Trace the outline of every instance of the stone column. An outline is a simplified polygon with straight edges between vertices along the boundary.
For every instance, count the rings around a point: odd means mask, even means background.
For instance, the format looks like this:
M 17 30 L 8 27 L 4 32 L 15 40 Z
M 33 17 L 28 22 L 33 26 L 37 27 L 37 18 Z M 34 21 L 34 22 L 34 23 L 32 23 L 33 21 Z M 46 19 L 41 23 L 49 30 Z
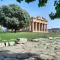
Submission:
M 46 23 L 44 27 L 46 27 L 44 29 L 46 33 L 47 30 L 47 25 Z
M 45 23 L 44 25 L 44 32 L 45 30 Z
M 29 22 L 29 30 L 31 33 L 31 24 L 33 23 Z
M 42 24 L 42 28 L 41 26 L 43 32 L 43 22 Z
M 40 23 L 40 31 L 42 31 L 42 23 Z
M 35 30 L 35 21 L 34 23 L 34 32 Z
M 46 32 L 47 30 L 47 23 L 46 25 Z
M 46 32 L 46 24 L 44 24 L 44 29 Z
M 31 29 L 30 29 L 32 33 L 32 20 L 31 22 Z
M 39 30 L 39 22 L 38 24 L 38 32 Z
M 40 28 L 40 32 L 41 30 L 41 24 L 39 22 Z
M 40 22 L 39 24 L 39 33 L 40 31 Z
M 37 21 L 36 23 L 36 32 L 37 30 Z
M 44 30 L 44 23 L 43 25 L 43 32 Z
M 39 31 L 39 21 L 37 24 L 37 31 Z
M 32 25 L 31 28 L 32 26 L 32 31 L 34 31 L 34 22 L 32 20 Z
M 43 32 L 44 30 L 44 22 L 43 24 Z
M 34 22 L 34 31 L 36 31 L 36 22 Z

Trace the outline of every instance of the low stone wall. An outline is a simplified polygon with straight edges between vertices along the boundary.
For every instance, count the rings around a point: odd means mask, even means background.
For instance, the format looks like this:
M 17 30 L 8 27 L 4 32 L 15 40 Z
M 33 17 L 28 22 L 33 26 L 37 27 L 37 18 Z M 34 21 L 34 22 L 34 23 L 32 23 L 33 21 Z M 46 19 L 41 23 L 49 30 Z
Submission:
M 4 47 L 5 45 L 5 43 L 0 43 L 0 47 Z
M 2 42 L 0 43 L 0 47 L 13 46 L 15 46 L 17 44 L 23 44 L 27 42 L 28 41 L 30 41 L 26 38 L 17 38 L 16 41 L 6 42 Z M 44 41 L 49 40 L 59 40 L 60 38 L 60 37 L 50 37 L 46 38 L 40 38 L 29 40 L 33 42 L 38 42 L 42 40 L 46 40 Z M 15 39 L 10 39 L 13 40 Z
M 1 42 L 0 45 L 0 47 L 12 46 L 16 45 L 15 44 L 15 42 Z
M 16 39 L 16 41 L 6 42 L 2 42 L 0 43 L 0 47 L 12 46 L 15 46 L 17 44 L 23 44 L 27 42 L 29 40 L 26 38 L 20 38 Z M 12 40 L 13 40 L 13 39 L 12 38 Z
M 29 40 L 26 38 L 18 38 L 17 41 L 17 43 L 25 43 Z

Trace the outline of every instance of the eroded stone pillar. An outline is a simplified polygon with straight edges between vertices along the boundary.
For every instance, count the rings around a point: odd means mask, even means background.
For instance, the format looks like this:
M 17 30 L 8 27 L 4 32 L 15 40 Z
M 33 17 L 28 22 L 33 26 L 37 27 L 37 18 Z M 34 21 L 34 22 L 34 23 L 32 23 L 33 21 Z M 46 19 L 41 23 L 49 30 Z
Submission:
M 39 24 L 39 33 L 40 31 L 40 22 Z
M 41 31 L 43 31 L 43 22 L 42 24 Z
M 36 23 L 36 32 L 37 30 L 37 21 Z
M 34 22 L 32 20 L 32 25 L 31 28 L 33 32 L 34 30 Z
M 43 25 L 43 32 L 44 30 L 44 23 Z
M 47 30 L 47 23 L 46 25 L 46 32 Z
M 34 32 L 35 30 L 35 21 L 34 23 Z
M 42 23 L 39 23 L 40 27 L 40 32 L 41 30 L 41 25 L 40 24 Z
M 40 31 L 42 31 L 42 23 L 40 23 Z
M 38 22 L 37 24 L 37 32 L 38 30 Z
M 37 31 L 39 31 L 39 21 L 37 24 Z
M 47 24 L 44 24 L 44 30 L 46 33 L 47 29 Z
M 31 31 L 31 22 L 29 22 L 29 31 Z
M 45 23 L 44 25 L 44 32 L 45 30 Z

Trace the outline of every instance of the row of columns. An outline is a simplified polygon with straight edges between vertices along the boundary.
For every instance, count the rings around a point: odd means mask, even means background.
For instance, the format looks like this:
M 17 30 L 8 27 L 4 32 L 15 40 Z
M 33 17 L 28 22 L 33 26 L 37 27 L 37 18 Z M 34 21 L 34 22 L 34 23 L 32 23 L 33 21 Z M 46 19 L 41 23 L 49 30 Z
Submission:
M 47 31 L 47 24 L 35 22 L 32 22 L 31 29 L 33 31 L 38 31 L 36 32 L 41 31 Z

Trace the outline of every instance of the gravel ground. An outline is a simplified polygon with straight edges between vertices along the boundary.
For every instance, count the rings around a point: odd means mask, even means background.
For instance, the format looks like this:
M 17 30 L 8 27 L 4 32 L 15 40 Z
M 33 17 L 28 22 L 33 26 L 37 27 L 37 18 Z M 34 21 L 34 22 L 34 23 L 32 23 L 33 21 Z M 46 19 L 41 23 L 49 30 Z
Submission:
M 60 40 L 41 40 L 38 42 L 32 42 L 30 41 L 23 44 L 17 44 L 16 46 L 12 46 L 0 48 L 0 60 L 60 60 Z

